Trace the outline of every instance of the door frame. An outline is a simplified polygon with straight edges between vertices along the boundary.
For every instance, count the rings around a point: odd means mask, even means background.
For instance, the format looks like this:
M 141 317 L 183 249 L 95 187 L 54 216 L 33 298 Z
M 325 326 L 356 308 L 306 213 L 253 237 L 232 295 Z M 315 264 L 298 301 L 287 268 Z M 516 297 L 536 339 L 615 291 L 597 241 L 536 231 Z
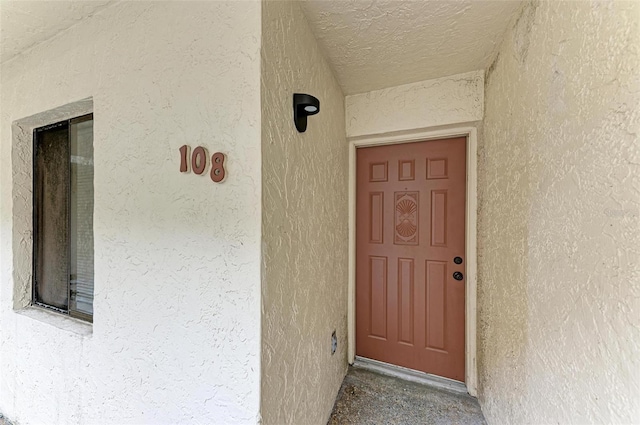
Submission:
M 348 267 L 349 271 L 348 290 L 348 363 L 353 364 L 355 360 L 356 332 L 355 320 L 356 316 L 356 152 L 358 148 L 419 142 L 424 141 L 460 137 L 466 137 L 466 200 L 465 223 L 465 350 L 465 384 L 470 395 L 477 396 L 477 343 L 476 339 L 477 329 L 477 131 L 475 127 L 464 126 L 433 130 L 415 130 L 406 132 L 381 134 L 348 138 L 349 144 L 349 256 Z

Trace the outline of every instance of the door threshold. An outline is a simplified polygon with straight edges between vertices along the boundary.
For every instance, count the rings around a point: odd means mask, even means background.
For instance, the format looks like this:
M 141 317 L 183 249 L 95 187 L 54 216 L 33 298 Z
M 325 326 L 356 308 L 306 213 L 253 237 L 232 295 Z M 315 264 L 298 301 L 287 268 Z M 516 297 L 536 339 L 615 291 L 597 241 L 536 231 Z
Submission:
M 383 362 L 358 356 L 355 357 L 354 367 L 373 371 L 382 374 L 440 389 L 461 394 L 469 394 L 465 383 L 447 378 Z

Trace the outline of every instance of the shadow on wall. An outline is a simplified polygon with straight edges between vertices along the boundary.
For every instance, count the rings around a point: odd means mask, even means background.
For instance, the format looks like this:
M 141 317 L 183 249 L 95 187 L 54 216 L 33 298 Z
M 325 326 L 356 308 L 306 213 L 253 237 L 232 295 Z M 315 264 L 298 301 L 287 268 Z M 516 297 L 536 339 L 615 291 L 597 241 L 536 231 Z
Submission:
M 528 321 L 527 284 L 529 280 L 529 253 L 528 238 L 532 195 L 530 187 L 531 171 L 528 165 L 529 156 L 526 130 L 515 122 L 507 126 L 501 125 L 508 116 L 494 115 L 493 111 L 511 110 L 510 100 L 503 97 L 489 97 L 489 86 L 504 79 L 500 65 L 501 58 L 499 54 L 485 76 L 485 122 L 479 147 L 478 186 L 478 350 L 479 398 L 483 407 L 493 404 L 509 406 L 511 418 L 518 417 L 524 410 L 523 404 L 526 393 L 526 365 Z M 531 3 L 524 10 L 516 22 L 513 36 L 518 63 L 525 63 L 530 41 L 529 35 L 535 18 L 535 6 Z M 506 399 L 486 399 L 483 386 L 487 383 L 506 386 Z
M 308 26 L 298 2 L 266 1 L 262 3 L 262 90 L 262 309 L 261 424 L 326 424 L 347 368 L 347 277 L 348 157 L 345 127 L 344 97 Z M 305 133 L 300 133 L 293 122 L 292 95 L 296 93 L 311 93 L 320 100 L 320 113 L 309 120 Z M 332 332 L 337 338 L 336 352 L 332 354 Z
M 515 143 L 495 143 L 498 139 L 490 131 L 485 133 L 479 148 L 478 220 L 478 353 L 479 397 L 483 406 L 492 403 L 508 404 L 514 412 L 522 411 L 522 395 L 526 393 L 526 388 L 518 388 L 519 383 L 526 383 L 524 367 L 526 354 L 528 309 L 527 299 L 528 265 L 528 217 L 531 206 L 528 190 L 529 170 L 521 165 L 527 158 L 522 146 Z M 508 392 L 510 400 L 484 400 L 483 386 L 485 382 L 500 383 L 510 388 Z M 505 170 L 504 165 L 494 158 L 504 154 L 513 159 L 510 170 Z M 519 140 L 524 136 L 515 132 L 507 140 Z
M 489 422 L 512 423 L 636 423 L 640 412 L 638 365 L 640 317 L 638 310 L 640 243 L 638 165 L 640 158 L 637 130 L 640 122 L 638 79 L 640 68 L 640 2 L 536 2 L 528 3 L 500 46 L 500 55 L 486 77 L 484 135 L 479 152 L 479 391 L 482 410 Z

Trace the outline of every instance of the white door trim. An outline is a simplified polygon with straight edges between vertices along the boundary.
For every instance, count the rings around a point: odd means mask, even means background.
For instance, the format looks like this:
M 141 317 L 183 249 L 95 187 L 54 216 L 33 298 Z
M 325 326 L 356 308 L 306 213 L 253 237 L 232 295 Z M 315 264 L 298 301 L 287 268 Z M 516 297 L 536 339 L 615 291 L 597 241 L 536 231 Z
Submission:
M 348 293 L 348 359 L 350 364 L 354 364 L 355 358 L 356 330 L 355 326 L 356 286 L 356 227 L 355 223 L 356 211 L 356 149 L 360 147 L 410 143 L 436 139 L 451 138 L 463 136 L 467 138 L 466 191 L 465 268 L 466 283 L 465 308 L 465 384 L 470 395 L 477 396 L 477 357 L 476 344 L 477 323 L 476 319 L 477 311 L 477 129 L 473 127 L 458 127 L 441 130 L 406 132 L 401 135 L 384 134 L 367 137 L 358 137 L 349 140 L 349 270 Z

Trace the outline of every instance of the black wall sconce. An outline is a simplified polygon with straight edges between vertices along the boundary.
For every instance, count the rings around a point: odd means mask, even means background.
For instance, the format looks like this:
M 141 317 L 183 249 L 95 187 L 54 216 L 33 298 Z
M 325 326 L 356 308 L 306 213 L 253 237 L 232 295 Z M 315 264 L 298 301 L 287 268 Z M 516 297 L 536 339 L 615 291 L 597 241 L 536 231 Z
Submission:
M 296 128 L 300 133 L 305 132 L 307 127 L 307 116 L 314 115 L 319 112 L 319 101 L 316 97 L 306 94 L 294 93 L 293 98 L 294 120 Z

